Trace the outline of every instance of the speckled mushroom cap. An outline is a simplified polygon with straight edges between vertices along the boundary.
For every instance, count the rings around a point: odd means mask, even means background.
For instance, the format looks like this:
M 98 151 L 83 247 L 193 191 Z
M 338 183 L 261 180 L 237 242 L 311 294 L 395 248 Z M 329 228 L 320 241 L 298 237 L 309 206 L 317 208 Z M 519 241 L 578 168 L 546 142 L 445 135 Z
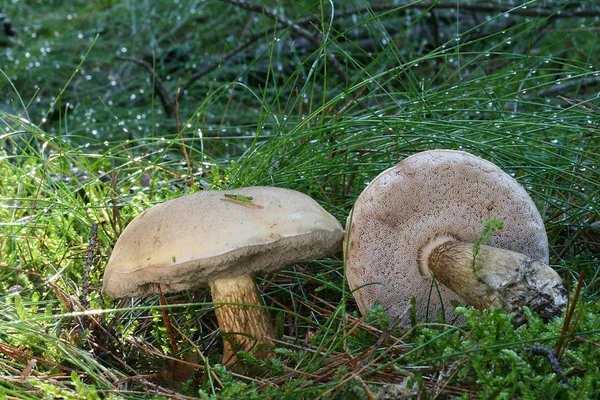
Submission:
M 276 270 L 296 262 L 314 259 L 331 254 L 340 248 L 344 232 L 339 222 L 310 197 L 299 192 L 287 189 L 271 187 L 249 187 L 241 189 L 224 191 L 204 191 L 185 196 L 154 206 L 138 215 L 124 230 L 116 243 L 104 274 L 103 291 L 112 298 L 143 296 L 156 293 L 156 284 L 160 284 L 161 290 L 165 293 L 206 286 L 214 279 L 245 274 L 252 275 Z M 251 201 L 238 200 L 226 196 L 235 194 L 253 197 Z
M 406 312 L 414 295 L 418 320 L 437 320 L 437 314 L 443 303 L 446 321 L 452 322 L 455 316 L 451 301 L 456 300 L 462 303 L 456 294 L 441 285 L 433 286 L 429 274 L 421 275 L 417 260 L 419 248 L 436 234 L 447 233 L 461 241 L 474 242 L 483 228 L 481 221 L 495 218 L 504 220 L 504 228 L 494 234 L 486 244 L 522 253 L 537 261 L 548 262 L 548 242 L 542 219 L 535 205 L 522 186 L 492 163 L 465 152 L 448 150 L 433 150 L 415 154 L 377 176 L 360 195 L 347 222 L 348 246 L 345 250 L 348 281 L 363 315 L 378 300 L 392 316 L 403 316 L 404 324 L 408 321 Z

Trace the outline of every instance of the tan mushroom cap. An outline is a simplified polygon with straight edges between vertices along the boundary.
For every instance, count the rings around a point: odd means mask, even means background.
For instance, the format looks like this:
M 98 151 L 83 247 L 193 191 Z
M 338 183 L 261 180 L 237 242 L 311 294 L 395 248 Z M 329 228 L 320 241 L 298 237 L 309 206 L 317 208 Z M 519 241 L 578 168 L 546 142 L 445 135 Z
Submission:
M 340 223 L 314 200 L 308 196 L 293 190 L 271 187 L 249 187 L 241 189 L 224 191 L 204 191 L 185 196 L 154 206 L 138 215 L 126 228 L 117 241 L 105 271 L 103 288 L 105 293 L 113 298 L 144 296 L 156 293 L 156 284 L 160 284 L 161 290 L 165 293 L 207 286 L 209 282 L 216 279 L 245 274 L 250 275 L 277 270 L 292 263 L 319 258 L 331 254 L 340 248 L 344 232 Z M 251 201 L 237 200 L 224 195 L 239 194 L 252 197 Z
M 494 234 L 487 244 L 496 247 L 521 253 L 537 261 L 548 262 L 548 242 L 542 219 L 534 203 L 520 184 L 492 163 L 465 152 L 448 150 L 433 150 L 415 154 L 377 176 L 360 195 L 348 220 L 349 245 L 345 251 L 348 280 L 363 315 L 378 300 L 392 316 L 403 316 L 403 323 L 407 323 L 409 314 L 404 314 L 409 307 L 411 298 L 415 296 L 417 319 L 436 321 L 438 312 L 443 304 L 446 320 L 452 322 L 455 316 L 451 300 L 462 302 L 457 295 L 442 285 L 432 286 L 430 273 L 420 273 L 417 258 L 420 247 L 438 234 L 449 234 L 461 241 L 474 243 L 483 227 L 481 221 L 495 218 L 504 220 L 504 228 Z

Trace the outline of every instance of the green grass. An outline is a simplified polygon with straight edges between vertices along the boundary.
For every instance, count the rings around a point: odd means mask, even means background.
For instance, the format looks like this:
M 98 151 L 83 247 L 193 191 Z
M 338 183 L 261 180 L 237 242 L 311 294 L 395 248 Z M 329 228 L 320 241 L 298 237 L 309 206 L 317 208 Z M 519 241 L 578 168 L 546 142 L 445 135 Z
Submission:
M 599 396 L 600 316 L 599 240 L 590 225 L 600 219 L 600 165 L 599 42 L 593 18 L 576 14 L 596 6 L 592 1 L 568 2 L 550 9 L 535 0 L 511 12 L 506 2 L 490 3 L 490 12 L 474 11 L 475 2 L 425 8 L 423 3 L 394 7 L 345 3 L 281 2 L 279 24 L 268 14 L 227 1 L 119 2 L 110 2 L 61 4 L 20 2 L 5 9 L 19 35 L 6 40 L 6 50 L 0 57 L 4 105 L 29 116 L 31 123 L 0 114 L 14 121 L 11 128 L 0 128 L 0 303 L 0 393 L 8 398 L 138 398 L 183 396 L 225 398 L 357 398 L 436 397 L 529 398 L 594 398 Z M 259 372 L 254 376 L 235 375 L 219 366 L 221 343 L 209 293 L 205 290 L 167 296 L 168 312 L 176 328 L 180 353 L 173 356 L 157 297 L 113 302 L 101 294 L 101 277 L 113 244 L 126 224 L 145 208 L 206 186 L 215 189 L 260 185 L 286 186 L 312 196 L 343 223 L 358 195 L 377 174 L 415 152 L 436 148 L 462 149 L 486 158 L 514 176 L 530 193 L 545 220 L 551 248 L 551 264 L 565 280 L 574 300 L 564 318 L 544 324 L 532 314 L 528 324 L 514 329 L 507 315 L 463 309 L 467 322 L 458 328 L 441 323 L 419 324 L 409 329 L 396 327 L 379 308 L 362 318 L 345 282 L 342 256 L 297 265 L 259 279 L 264 300 L 277 327 L 277 353 L 271 363 L 246 358 Z M 177 98 L 179 123 L 160 99 L 157 80 L 175 102 L 178 87 L 187 90 Z M 543 345 L 557 354 L 563 373 L 554 371 L 549 361 L 529 348 Z M 139 63 L 118 59 L 118 55 L 143 60 L 156 71 L 154 77 Z M 94 222 L 98 231 L 91 259 L 87 259 Z M 299 28 L 323 40 L 313 46 Z

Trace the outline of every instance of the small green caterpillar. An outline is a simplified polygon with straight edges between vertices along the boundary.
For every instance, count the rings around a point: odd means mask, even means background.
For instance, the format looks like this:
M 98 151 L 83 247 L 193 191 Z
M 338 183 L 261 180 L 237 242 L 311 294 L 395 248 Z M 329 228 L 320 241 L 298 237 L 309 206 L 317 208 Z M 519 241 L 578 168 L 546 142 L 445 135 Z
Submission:
M 246 202 L 250 202 L 253 201 L 253 197 L 248 195 L 238 194 L 224 194 L 224 196 L 230 199 L 233 199 Z
M 263 208 L 263 206 L 253 203 L 254 198 L 252 196 L 241 194 L 224 194 L 225 198 L 220 199 L 226 201 L 245 206 L 257 208 Z

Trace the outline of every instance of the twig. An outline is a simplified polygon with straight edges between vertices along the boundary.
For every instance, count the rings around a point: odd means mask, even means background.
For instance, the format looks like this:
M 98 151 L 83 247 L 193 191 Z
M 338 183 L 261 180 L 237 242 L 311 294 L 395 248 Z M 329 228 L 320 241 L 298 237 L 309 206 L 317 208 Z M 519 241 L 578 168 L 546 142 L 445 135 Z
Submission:
M 175 338 L 173 328 L 170 322 L 169 316 L 167 312 L 166 305 L 166 301 L 159 284 L 158 285 L 159 303 L 162 307 L 161 308 L 161 312 L 170 341 L 172 350 L 173 357 L 176 357 L 179 351 Z
M 536 17 L 545 17 L 554 16 L 562 18 L 594 17 L 598 16 L 599 10 L 589 9 L 577 9 L 566 11 L 568 8 L 562 10 L 552 9 L 541 9 L 514 7 L 503 7 L 499 5 L 489 5 L 478 3 L 460 3 L 460 10 L 482 13 L 509 13 L 514 15 Z M 378 12 L 383 12 L 395 10 L 416 9 L 428 9 L 433 6 L 436 9 L 457 9 L 457 3 L 420 2 L 411 4 L 401 5 L 384 4 L 374 5 L 367 7 L 337 11 L 334 14 L 334 18 L 338 19 L 360 14 Z M 296 23 L 301 25 L 320 20 L 317 16 L 311 15 L 299 19 Z
M 557 358 L 551 349 L 543 346 L 534 346 L 525 348 L 524 351 L 536 355 L 544 356 L 548 361 L 554 373 L 560 376 L 561 382 L 569 386 L 569 381 L 562 368 Z
M 583 309 L 583 303 L 572 325 L 571 323 L 579 298 L 584 281 L 583 280 L 583 271 L 581 271 L 578 280 L 574 295 L 568 308 L 564 320 L 560 333 L 562 336 L 558 341 L 555 350 L 555 354 L 557 358 L 561 358 L 568 345 L 569 341 L 572 340 L 571 334 L 575 331 L 576 328 Z
M 355 369 L 356 372 L 360 372 L 368 365 L 369 365 L 375 354 L 377 350 L 390 336 L 393 330 L 398 324 L 400 321 L 400 317 L 395 317 L 390 320 L 387 328 L 383 332 L 376 342 L 367 352 L 368 353 L 365 358 L 358 363 Z
M 463 355 L 460 359 L 451 364 L 444 372 L 443 368 L 439 373 L 439 379 L 432 386 L 431 393 L 432 391 L 432 400 L 437 399 L 444 391 L 448 387 L 449 383 L 458 372 L 460 368 L 469 358 L 467 355 Z
M 537 17 L 535 16 L 544 17 L 555 16 L 565 18 L 588 17 L 594 17 L 598 16 L 598 9 L 595 10 L 591 9 L 576 9 L 569 12 L 559 9 L 540 9 L 517 7 L 503 7 L 499 5 L 489 5 L 478 3 L 473 3 L 469 4 L 461 3 L 459 8 L 462 10 L 484 13 L 509 13 L 515 15 Z M 433 6 L 437 9 L 456 9 L 457 7 L 456 3 L 446 3 L 425 2 L 412 5 L 410 7 L 421 8 L 428 8 Z
M 233 99 L 236 87 L 235 83 L 233 84 L 232 84 L 231 88 L 226 105 L 221 118 L 219 126 L 219 132 L 224 127 L 225 121 L 226 118 Z M 217 138 L 219 135 L 219 133 L 217 133 Z
M 194 348 L 196 352 L 200 357 L 202 361 L 203 365 L 197 365 L 198 368 L 208 368 L 209 372 L 211 375 L 213 380 L 217 383 L 222 389 L 224 386 L 220 379 L 213 369 L 208 363 L 207 360 L 201 350 L 196 343 L 177 327 L 176 322 L 173 324 L 173 328 L 177 331 L 180 336 L 188 342 L 188 344 Z
M 246 41 L 233 50 L 221 57 L 221 59 L 210 64 L 202 70 L 191 75 L 181 90 L 178 91 L 176 100 L 170 95 L 163 81 L 150 64 L 141 59 L 133 57 L 117 56 L 117 59 L 134 63 L 141 66 L 149 72 L 152 76 L 160 99 L 167 117 L 172 117 L 176 115 L 178 105 L 176 102 L 189 93 L 191 87 L 197 80 L 222 66 L 222 64 L 238 55 L 245 49 L 253 44 L 258 40 L 276 29 L 275 26 L 266 30 L 253 35 Z
M 600 83 L 600 78 L 596 77 L 586 77 L 588 78 L 576 79 L 571 79 L 564 83 L 551 86 L 547 86 L 547 88 L 538 91 L 537 96 L 540 97 L 550 97 L 558 94 L 559 93 L 567 93 L 574 89 L 580 89 L 584 87 L 595 85 Z
M 314 43 L 318 46 L 322 46 L 322 35 L 316 36 L 296 23 L 275 11 L 275 10 L 244 0 L 221 0 L 223 1 L 254 12 L 262 14 L 278 22 L 284 26 L 289 28 L 298 35 Z M 347 78 L 346 74 L 342 65 L 332 53 L 326 52 L 326 58 L 332 65 L 339 77 L 345 82 Z
M 37 364 L 37 360 L 35 359 L 31 359 L 24 370 L 21 373 L 20 377 L 20 381 L 21 383 L 26 382 L 31 374 L 31 373 Z
M 571 106 L 576 107 L 584 111 L 589 112 L 600 111 L 600 107 L 597 106 L 593 104 L 586 100 L 577 99 L 573 99 L 560 95 L 556 96 Z
M 221 57 L 221 59 L 210 64 L 201 71 L 199 71 L 191 75 L 181 92 L 181 96 L 186 95 L 184 94 L 189 93 L 189 89 L 193 83 L 199 79 L 203 76 L 217 69 L 225 62 L 233 58 L 240 53 L 245 49 L 256 42 L 257 40 L 274 31 L 277 28 L 274 27 L 258 33 L 251 36 L 243 43 L 233 50 Z
M 0 343 L 0 353 L 6 357 L 22 365 L 27 361 L 36 360 L 36 362 L 40 364 L 45 365 L 53 369 L 57 369 L 69 373 L 75 372 L 79 374 L 83 372 L 81 371 L 55 363 L 51 361 L 48 361 L 41 357 L 30 354 L 28 351 L 6 344 Z
M 131 62 L 140 66 L 147 70 L 151 75 L 155 84 L 159 98 L 161 101 L 165 110 L 165 115 L 168 117 L 172 117 L 175 113 L 175 102 L 173 98 L 169 93 L 162 80 L 151 65 L 147 62 L 141 59 L 133 57 L 117 56 L 115 57 L 119 60 Z
M 177 88 L 175 102 L 175 116 L 178 134 L 181 141 L 181 148 L 185 159 L 187 164 L 188 174 L 191 180 L 190 182 L 190 186 L 194 184 L 194 179 L 190 162 L 190 160 L 185 144 L 182 131 L 179 113 L 179 102 L 180 88 L 181 78 L 178 79 Z
M 80 299 L 80 303 L 83 310 L 86 310 L 88 306 L 88 302 L 87 300 L 89 289 L 89 276 L 95 248 L 96 246 L 98 231 L 98 223 L 94 222 L 92 225 L 92 231 L 89 242 L 88 250 L 84 267 L 83 275 L 82 280 L 82 291 Z

